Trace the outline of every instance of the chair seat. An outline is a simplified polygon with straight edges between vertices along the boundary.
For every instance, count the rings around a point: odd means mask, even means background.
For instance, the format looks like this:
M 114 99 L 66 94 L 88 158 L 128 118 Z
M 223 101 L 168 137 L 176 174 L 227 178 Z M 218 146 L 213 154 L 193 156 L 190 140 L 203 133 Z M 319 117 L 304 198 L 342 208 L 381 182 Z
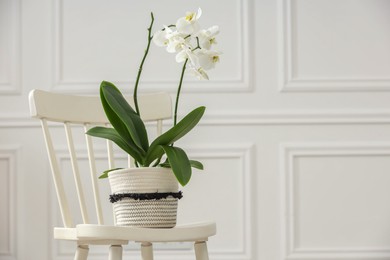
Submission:
M 113 244 L 118 245 L 124 245 L 128 244 L 128 240 L 108 239 L 89 239 L 78 237 L 76 228 L 71 228 L 55 227 L 54 230 L 54 239 L 77 241 L 78 244 L 102 245 L 109 245 Z
M 79 239 L 98 240 L 124 240 L 140 242 L 163 242 L 196 241 L 207 241 L 207 238 L 216 234 L 216 226 L 215 222 L 203 222 L 201 223 L 196 223 L 177 226 L 173 228 L 142 228 L 122 226 L 113 226 L 89 224 L 80 224 L 76 226 L 77 232 L 77 236 Z

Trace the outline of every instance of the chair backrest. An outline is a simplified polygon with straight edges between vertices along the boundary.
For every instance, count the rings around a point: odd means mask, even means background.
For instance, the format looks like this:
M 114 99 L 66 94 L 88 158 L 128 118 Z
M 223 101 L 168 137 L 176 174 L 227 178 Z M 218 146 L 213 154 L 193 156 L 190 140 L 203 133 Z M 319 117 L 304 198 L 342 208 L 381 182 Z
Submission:
M 81 129 L 84 133 L 92 126 L 99 125 L 110 126 L 101 104 L 99 97 L 83 96 L 78 96 L 54 93 L 41 90 L 32 90 L 29 95 L 30 112 L 31 116 L 40 119 L 42 127 L 52 173 L 64 227 L 70 228 L 75 226 L 74 221 L 74 212 L 72 212 L 68 204 L 68 195 L 64 186 L 63 174 L 60 170 L 54 142 L 57 135 L 53 136 L 51 126 L 58 127 L 56 123 L 52 124 L 47 122 L 56 122 L 63 126 L 65 130 L 64 134 L 65 136 L 73 173 L 74 183 L 77 194 L 80 211 L 84 224 L 90 223 L 90 212 L 87 206 L 85 196 L 85 190 L 81 178 L 84 173 L 80 173 L 79 166 L 79 159 L 76 154 L 75 138 L 72 136 L 75 128 Z M 158 136 L 162 131 L 162 120 L 172 118 L 172 108 L 170 94 L 162 93 L 139 96 L 138 100 L 141 117 L 145 122 L 155 122 Z M 90 178 L 94 202 L 94 209 L 96 216 L 97 224 L 104 224 L 101 200 L 99 194 L 98 176 L 101 172 L 97 172 L 94 147 L 93 143 L 95 138 L 85 135 L 85 142 L 90 171 Z M 108 141 L 105 149 L 108 164 L 107 169 L 115 168 L 114 148 L 112 142 Z M 128 167 L 132 167 L 130 157 L 128 160 Z M 129 105 L 133 105 L 132 99 L 128 99 Z M 80 145 L 79 141 L 76 145 Z

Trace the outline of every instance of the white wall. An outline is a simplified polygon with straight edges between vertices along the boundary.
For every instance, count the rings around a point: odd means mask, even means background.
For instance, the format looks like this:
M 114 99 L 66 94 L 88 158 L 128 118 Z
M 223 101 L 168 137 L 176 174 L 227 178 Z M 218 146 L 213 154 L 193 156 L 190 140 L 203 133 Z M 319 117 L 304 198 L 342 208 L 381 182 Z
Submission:
M 181 116 L 198 105 L 207 105 L 207 113 L 197 129 L 181 143 L 193 156 L 204 162 L 206 170 L 195 174 L 191 183 L 185 190 L 186 199 L 180 205 L 179 222 L 214 218 L 218 224 L 218 235 L 209 242 L 210 259 L 252 260 L 323 259 L 390 259 L 390 190 L 388 184 L 390 180 L 390 0 L 246 0 L 182 1 L 176 0 L 152 1 L 0 0 L 0 179 L 0 260 L 72 259 L 73 244 L 53 242 L 52 226 L 60 222 L 39 123 L 29 118 L 27 95 L 31 89 L 37 88 L 60 92 L 96 95 L 101 80 L 113 81 L 123 90 L 130 93 L 144 48 L 150 11 L 155 12 L 155 29 L 166 23 L 172 23 L 187 10 L 203 9 L 202 26 L 218 24 L 221 28 L 218 47 L 224 53 L 218 66 L 210 75 L 210 82 L 186 78 L 181 106 Z M 174 57 L 153 46 L 144 71 L 144 77 L 140 87 L 142 92 L 167 91 L 173 94 L 179 78 L 180 66 L 175 64 Z M 176 245 L 160 252 L 160 259 L 193 259 L 188 245 Z M 90 251 L 92 259 L 106 259 L 105 248 Z M 132 248 L 127 248 L 125 255 L 137 255 Z M 62 159 L 62 167 L 69 167 L 65 154 Z

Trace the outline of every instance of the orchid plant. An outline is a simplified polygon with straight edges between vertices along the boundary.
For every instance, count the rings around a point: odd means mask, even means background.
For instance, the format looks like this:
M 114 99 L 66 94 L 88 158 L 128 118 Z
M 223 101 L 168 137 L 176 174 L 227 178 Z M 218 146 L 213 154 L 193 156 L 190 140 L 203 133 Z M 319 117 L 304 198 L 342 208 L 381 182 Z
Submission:
M 100 96 L 103 108 L 113 128 L 99 126 L 91 128 L 86 134 L 111 140 L 134 159 L 136 167 L 170 167 L 181 185 L 185 185 L 189 182 L 192 172 L 191 167 L 203 169 L 203 165 L 197 161 L 189 159 L 185 151 L 173 144 L 194 128 L 203 116 L 206 107 L 201 106 L 195 109 L 177 123 L 177 116 L 178 104 L 184 76 L 186 70 L 200 79 L 209 79 L 206 71 L 214 67 L 219 60 L 220 52 L 211 50 L 212 45 L 216 44 L 215 36 L 220 32 L 217 26 L 213 26 L 208 29 L 201 29 L 198 21 L 202 13 L 201 8 L 196 12 L 187 12 L 185 17 L 179 18 L 175 25 L 163 26 L 163 29 L 151 34 L 154 21 L 153 13 L 151 13 L 151 23 L 148 29 L 148 43 L 141 62 L 135 84 L 133 97 L 134 101 L 134 110 L 128 103 L 118 88 L 110 82 L 102 81 L 100 88 Z M 144 64 L 152 41 L 158 46 L 164 46 L 169 53 L 176 53 L 176 61 L 183 64 L 175 102 L 173 126 L 169 130 L 158 137 L 150 144 L 145 126 L 141 118 L 138 103 L 138 87 Z M 108 177 L 108 172 L 117 169 L 109 169 L 100 178 Z M 167 157 L 163 162 L 163 156 Z

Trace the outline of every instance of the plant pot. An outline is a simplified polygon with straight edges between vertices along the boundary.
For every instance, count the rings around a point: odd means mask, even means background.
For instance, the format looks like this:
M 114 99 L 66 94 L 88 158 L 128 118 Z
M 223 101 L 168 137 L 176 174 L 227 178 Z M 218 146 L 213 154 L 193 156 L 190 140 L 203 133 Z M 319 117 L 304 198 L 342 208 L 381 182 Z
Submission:
M 109 173 L 109 181 L 112 193 L 110 199 L 113 204 L 114 213 L 116 218 L 116 225 L 123 226 L 128 226 L 154 228 L 171 228 L 176 225 L 177 209 L 178 201 L 181 197 L 181 192 L 178 191 L 178 183 L 171 169 L 167 168 L 130 168 L 113 171 Z

